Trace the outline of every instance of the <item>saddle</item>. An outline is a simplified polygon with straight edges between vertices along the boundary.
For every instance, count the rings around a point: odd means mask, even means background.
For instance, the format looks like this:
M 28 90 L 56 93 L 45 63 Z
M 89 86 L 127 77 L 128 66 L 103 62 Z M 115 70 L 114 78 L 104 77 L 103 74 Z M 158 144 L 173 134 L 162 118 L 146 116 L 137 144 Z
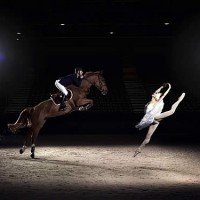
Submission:
M 62 98 L 62 94 L 63 93 L 59 92 L 55 94 L 50 94 L 50 98 L 53 102 L 54 104 L 59 105 L 61 104 Z M 67 100 L 71 99 L 73 95 L 72 91 L 69 89 L 67 89 L 68 93 L 67 97 L 66 95 L 64 101 L 65 102 L 67 102 Z

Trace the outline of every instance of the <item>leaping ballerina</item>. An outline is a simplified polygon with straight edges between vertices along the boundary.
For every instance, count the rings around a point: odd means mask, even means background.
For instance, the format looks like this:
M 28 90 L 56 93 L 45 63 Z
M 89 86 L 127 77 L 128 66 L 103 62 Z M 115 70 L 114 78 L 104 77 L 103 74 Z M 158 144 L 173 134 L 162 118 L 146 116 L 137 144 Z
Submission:
M 145 138 L 141 145 L 139 146 L 135 152 L 134 157 L 141 153 L 141 152 L 145 145 L 147 145 L 150 141 L 151 138 L 153 134 L 157 128 L 161 120 L 172 115 L 176 110 L 176 109 L 181 101 L 184 99 L 185 95 L 183 92 L 176 102 L 172 105 L 170 110 L 163 112 L 162 111 L 164 106 L 164 102 L 163 100 L 171 89 L 171 84 L 169 83 L 165 83 L 153 93 L 150 102 L 148 102 L 145 106 L 145 114 L 143 118 L 141 120 L 135 127 L 139 129 L 139 130 L 149 127 Z M 168 86 L 168 89 L 163 93 L 161 93 L 161 90 Z

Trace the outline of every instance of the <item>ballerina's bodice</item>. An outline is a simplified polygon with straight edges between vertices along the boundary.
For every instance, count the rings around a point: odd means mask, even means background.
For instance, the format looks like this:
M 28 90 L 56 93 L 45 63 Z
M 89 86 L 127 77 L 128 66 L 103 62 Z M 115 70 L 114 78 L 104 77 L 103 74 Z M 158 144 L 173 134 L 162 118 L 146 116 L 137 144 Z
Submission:
M 161 102 L 158 102 L 155 104 L 150 103 L 146 105 L 145 110 L 145 114 L 148 113 L 149 113 L 154 116 L 160 114 L 162 111 L 164 106 L 164 102 L 163 101 L 159 101 Z

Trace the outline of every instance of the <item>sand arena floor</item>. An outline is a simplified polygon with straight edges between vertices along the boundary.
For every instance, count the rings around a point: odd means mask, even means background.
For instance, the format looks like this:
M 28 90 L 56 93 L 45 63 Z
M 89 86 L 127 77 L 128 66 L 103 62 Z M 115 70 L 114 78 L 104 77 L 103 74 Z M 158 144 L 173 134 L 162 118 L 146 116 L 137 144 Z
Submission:
M 36 147 L 35 159 L 30 159 L 30 148 L 26 149 L 25 154 L 19 154 L 19 150 L 23 142 L 23 136 L 19 135 L 20 136 L 8 137 L 0 144 L 0 200 L 13 199 L 27 200 L 38 199 L 86 199 L 90 200 L 107 199 L 118 199 L 122 200 L 131 199 L 143 199 L 182 200 L 200 199 L 200 145 L 196 142 L 185 139 L 184 141 L 171 136 L 166 142 L 164 139 L 154 138 L 148 146 L 137 157 L 133 157 L 134 151 L 143 139 L 145 135 L 116 135 L 118 136 L 107 135 L 40 135 L 38 139 L 38 143 Z

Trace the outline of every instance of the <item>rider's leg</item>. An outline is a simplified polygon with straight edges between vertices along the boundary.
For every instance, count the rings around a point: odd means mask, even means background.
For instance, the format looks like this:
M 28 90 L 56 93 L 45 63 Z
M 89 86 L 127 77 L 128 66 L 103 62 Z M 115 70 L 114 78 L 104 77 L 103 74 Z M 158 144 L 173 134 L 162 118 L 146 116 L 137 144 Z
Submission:
M 57 80 L 55 81 L 55 85 L 66 97 L 68 93 L 68 92 L 66 88 L 61 84 L 60 85 L 59 80 Z
M 66 88 L 61 84 L 60 85 L 59 80 L 57 80 L 55 81 L 55 85 L 62 93 L 62 98 L 61 103 L 59 109 L 60 110 L 64 109 L 66 106 L 64 102 L 66 95 L 67 97 L 68 92 Z
M 66 95 L 62 94 L 62 97 L 60 105 L 59 110 L 63 110 L 66 106 L 64 102 L 65 102 L 65 96 Z

